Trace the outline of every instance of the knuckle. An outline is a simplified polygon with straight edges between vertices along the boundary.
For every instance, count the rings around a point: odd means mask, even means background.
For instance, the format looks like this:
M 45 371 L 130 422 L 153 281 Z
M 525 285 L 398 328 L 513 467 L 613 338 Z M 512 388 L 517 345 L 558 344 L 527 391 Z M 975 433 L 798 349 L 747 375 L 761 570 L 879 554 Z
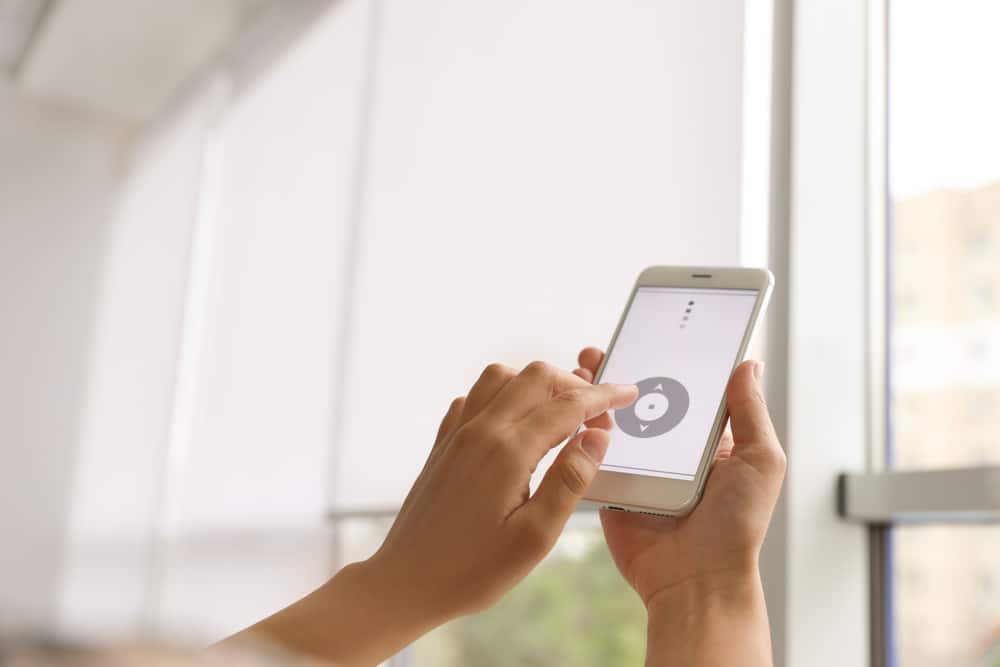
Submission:
M 582 495 L 587 489 L 588 485 L 588 475 L 586 470 L 584 469 L 585 463 L 581 461 L 579 456 L 569 456 L 559 470 L 560 480 L 567 489 L 575 495 Z
M 553 398 L 555 402 L 578 417 L 581 422 L 585 416 L 585 392 L 579 388 L 562 391 Z
M 529 376 L 534 377 L 545 378 L 550 377 L 554 374 L 554 370 L 552 366 L 544 361 L 536 360 L 528 364 L 523 371 L 523 374 Z
M 491 363 L 485 367 L 481 375 L 481 379 L 488 380 L 500 380 L 508 378 L 512 375 L 511 369 L 500 363 Z
M 450 404 L 449 409 L 451 411 L 456 411 L 461 410 L 464 406 L 466 399 L 464 396 L 460 396 L 453 399 Z
M 578 388 L 574 388 L 561 392 L 554 397 L 556 401 L 562 402 L 569 405 L 581 404 L 583 401 L 584 394 L 582 390 Z

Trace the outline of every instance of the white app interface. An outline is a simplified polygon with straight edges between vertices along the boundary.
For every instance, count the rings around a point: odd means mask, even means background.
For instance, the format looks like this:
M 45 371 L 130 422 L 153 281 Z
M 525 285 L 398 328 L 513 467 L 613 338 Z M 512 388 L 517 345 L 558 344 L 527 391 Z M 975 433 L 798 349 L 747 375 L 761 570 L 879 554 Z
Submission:
M 604 369 L 600 382 L 637 384 L 640 392 L 635 403 L 612 413 L 615 424 L 602 469 L 616 472 L 690 480 L 694 479 L 725 389 L 756 302 L 758 290 L 641 287 L 637 291 Z

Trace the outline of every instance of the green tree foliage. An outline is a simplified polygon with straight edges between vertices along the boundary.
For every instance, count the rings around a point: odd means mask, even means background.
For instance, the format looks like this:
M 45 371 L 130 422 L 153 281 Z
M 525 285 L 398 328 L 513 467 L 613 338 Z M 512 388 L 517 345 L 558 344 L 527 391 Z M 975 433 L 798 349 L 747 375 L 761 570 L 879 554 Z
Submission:
M 434 659 L 418 647 L 416 664 L 453 665 L 467 667 L 550 667 L 555 664 L 576 667 L 629 667 L 642 664 L 645 650 L 645 612 L 637 596 L 625 583 L 617 571 L 602 539 L 595 539 L 579 558 L 550 558 L 494 608 L 484 613 L 457 621 L 445 629 L 447 642 L 438 641 Z

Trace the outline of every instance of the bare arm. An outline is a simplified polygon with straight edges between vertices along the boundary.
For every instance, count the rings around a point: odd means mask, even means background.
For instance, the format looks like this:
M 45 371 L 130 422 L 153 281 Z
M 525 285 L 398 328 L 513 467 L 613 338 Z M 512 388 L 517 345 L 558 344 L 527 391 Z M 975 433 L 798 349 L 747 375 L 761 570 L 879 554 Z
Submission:
M 347 565 L 325 584 L 304 598 L 221 643 L 220 648 L 261 644 L 276 646 L 296 655 L 311 658 L 318 664 L 348 667 L 378 664 L 401 650 L 418 637 L 450 619 L 446 614 L 434 612 L 412 598 L 406 586 L 393 581 L 379 563 L 371 560 Z
M 429 457 L 379 551 L 366 561 L 346 567 L 323 586 L 296 603 L 240 633 L 229 641 L 262 640 L 312 659 L 347 667 L 379 664 L 434 627 L 462 615 L 489 608 L 548 554 L 596 472 L 609 443 L 607 410 L 631 404 L 637 388 L 627 385 L 592 385 L 573 374 L 536 361 L 519 373 L 497 364 L 488 367 L 466 397 L 455 400 L 444 419 Z M 572 435 L 532 497 L 526 494 L 532 471 L 546 453 Z M 584 421 L 590 426 L 573 435 Z
M 648 606 L 649 622 L 647 633 L 647 667 L 674 665 L 705 667 L 729 667 L 737 664 L 743 667 L 770 667 L 772 663 L 768 618 L 761 584 L 756 572 L 748 572 L 729 579 L 684 586 L 674 590 L 661 592 Z

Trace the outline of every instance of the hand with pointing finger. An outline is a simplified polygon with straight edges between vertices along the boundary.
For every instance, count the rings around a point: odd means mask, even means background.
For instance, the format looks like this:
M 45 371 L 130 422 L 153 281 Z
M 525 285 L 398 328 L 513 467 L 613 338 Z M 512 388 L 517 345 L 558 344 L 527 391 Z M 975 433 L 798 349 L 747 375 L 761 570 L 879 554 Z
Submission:
M 594 476 L 608 446 L 611 420 L 606 411 L 630 405 L 638 393 L 634 385 L 593 385 L 574 374 L 537 361 L 519 372 L 497 364 L 487 367 L 466 397 L 455 400 L 442 421 L 433 449 L 379 551 L 367 561 L 348 566 L 317 591 L 245 632 L 248 637 L 270 640 L 296 652 L 342 665 L 373 665 L 382 662 L 427 631 L 458 616 L 489 607 L 531 571 L 551 549 Z M 586 422 L 587 426 L 564 445 L 534 494 L 529 496 L 529 479 L 543 456 Z
M 466 398 L 455 401 L 441 426 L 441 433 L 422 474 L 417 480 L 382 548 L 373 560 L 392 570 L 409 570 L 414 561 L 421 563 L 421 583 L 412 590 L 415 596 L 425 595 L 441 615 L 455 615 L 487 608 L 524 576 L 548 553 L 590 483 L 605 452 L 609 438 L 607 431 L 591 427 L 579 433 L 564 447 L 532 497 L 528 495 L 529 478 L 543 456 L 586 421 L 633 402 L 637 390 L 631 385 L 590 385 L 570 373 L 536 361 L 520 373 L 496 364 L 487 368 Z

